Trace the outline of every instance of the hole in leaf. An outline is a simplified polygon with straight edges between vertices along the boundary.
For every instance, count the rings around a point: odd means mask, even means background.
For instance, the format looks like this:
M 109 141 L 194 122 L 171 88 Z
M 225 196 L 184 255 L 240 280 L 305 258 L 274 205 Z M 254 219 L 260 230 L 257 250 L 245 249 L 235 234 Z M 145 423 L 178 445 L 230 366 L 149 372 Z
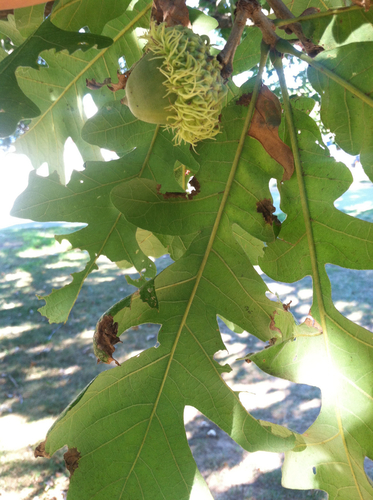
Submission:
M 233 370 L 222 373 L 222 377 L 231 390 L 238 391 L 241 403 L 255 418 L 280 424 L 301 433 L 311 426 L 319 414 L 321 404 L 319 388 L 303 384 L 296 384 L 284 379 L 275 378 L 258 368 L 254 362 L 249 364 L 242 360 L 237 360 L 251 353 L 262 352 L 268 343 L 263 342 L 247 332 L 237 333 L 229 329 L 225 323 L 218 319 L 219 328 L 226 350 L 221 350 L 213 357 L 222 366 L 230 365 Z M 261 359 L 266 359 L 269 351 L 265 351 Z
M 332 286 L 332 298 L 335 306 L 340 313 L 348 319 L 373 332 L 373 312 L 372 308 L 373 298 L 373 290 L 371 285 L 373 278 L 373 270 L 355 270 L 343 268 L 332 264 L 327 264 L 325 267 Z
M 273 202 L 273 204 L 276 209 L 274 213 L 275 217 L 276 215 L 278 219 L 281 223 L 286 219 L 286 214 L 281 210 L 280 205 L 280 195 L 277 184 L 278 181 L 276 179 L 272 178 L 270 181 L 269 186 L 270 192 L 272 196 Z
M 128 68 L 125 58 L 123 56 L 118 59 L 118 62 L 121 72 L 124 72 L 129 70 L 129 66 Z
M 316 468 L 315 465 L 312 469 L 314 475 L 316 475 Z
M 373 482 L 373 462 L 370 458 L 366 457 L 365 456 L 364 463 L 364 470 L 372 484 Z
M 88 93 L 83 97 L 82 102 L 83 100 L 83 105 L 84 113 L 88 119 L 95 115 L 97 113 L 98 109 L 98 108 L 93 100 L 92 95 Z

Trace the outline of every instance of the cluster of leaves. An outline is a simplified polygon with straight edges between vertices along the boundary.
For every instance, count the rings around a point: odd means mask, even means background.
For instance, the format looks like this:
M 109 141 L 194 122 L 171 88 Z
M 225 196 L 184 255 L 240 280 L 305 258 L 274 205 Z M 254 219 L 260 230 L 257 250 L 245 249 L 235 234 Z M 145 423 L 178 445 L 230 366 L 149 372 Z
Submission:
M 120 101 L 124 91 L 114 93 L 105 86 L 91 92 L 85 81 L 116 81 L 119 57 L 129 67 L 142 56 L 141 33 L 149 24 L 152 3 L 142 0 L 124 1 L 106 0 L 59 0 L 48 19 L 43 19 L 43 7 L 21 9 L 0 24 L 1 37 L 11 40 L 12 52 L 0 49 L 0 134 L 12 134 L 20 120 L 30 119 L 27 131 L 16 141 L 17 150 L 28 155 L 36 169 L 46 160 L 52 173 L 46 179 L 31 173 L 27 190 L 17 199 L 12 215 L 40 221 L 82 222 L 87 226 L 66 236 L 73 247 L 88 251 L 90 260 L 69 285 L 43 298 L 47 304 L 39 310 L 53 322 L 66 321 L 87 275 L 96 269 L 98 256 L 104 255 L 121 266 L 135 266 L 139 273 L 138 292 L 117 302 L 99 321 L 95 337 L 95 350 L 104 361 L 111 361 L 117 336 L 130 327 L 144 323 L 161 324 L 157 346 L 94 379 L 59 417 L 36 453 L 46 457 L 67 444 L 69 451 L 66 460 L 72 474 L 68 499 L 108 498 L 199 499 L 212 497 L 193 460 L 184 431 L 183 412 L 186 405 L 195 406 L 246 450 L 286 451 L 282 483 L 288 488 L 326 490 L 332 499 L 373 499 L 373 489 L 364 472 L 364 457 L 373 458 L 373 390 L 371 379 L 373 365 L 372 334 L 344 317 L 334 308 L 331 286 L 324 266 L 328 263 L 353 269 L 373 269 L 373 231 L 370 223 L 343 214 L 332 204 L 353 182 L 349 169 L 330 158 L 316 123 L 308 116 L 314 101 L 308 97 L 289 98 L 278 53 L 272 51 L 281 86 L 284 113 L 276 96 L 260 87 L 260 76 L 239 89 L 232 84 L 221 118 L 222 132 L 213 140 L 199 143 L 194 153 L 187 145 L 175 146 L 170 131 L 137 120 Z M 309 36 L 326 49 L 314 59 L 295 53 L 310 64 L 308 80 L 321 97 L 321 120 L 334 133 L 338 144 L 350 154 L 359 154 L 367 175 L 373 180 L 373 13 L 353 8 L 342 13 L 315 17 L 304 24 Z M 250 360 L 271 375 L 322 388 L 322 413 L 302 436 L 271 422 L 256 421 L 243 407 L 238 396 L 222 381 L 221 374 L 230 370 L 213 359 L 216 352 L 224 348 L 217 322 L 218 314 L 263 341 L 270 341 L 270 348 L 250 356 Z M 292 283 L 310 274 L 314 282 L 313 320 L 298 326 L 285 306 L 266 297 L 267 288 L 253 266 L 257 265 L 273 279 Z M 266 63 L 261 54 L 261 31 L 255 26 L 246 28 L 246 36 L 235 54 L 235 74 Z M 66 139 L 71 136 L 87 163 L 64 186 L 62 151 Z M 321 11 L 345 6 L 343 0 L 287 2 L 297 17 L 311 4 Z M 277 178 L 285 220 L 281 226 L 273 215 L 269 181 Z M 169 252 L 175 262 L 158 275 L 150 257 Z M 81 99 L 89 92 L 100 110 L 93 118 L 85 120 Z M 218 24 L 206 16 L 191 10 L 193 22 L 210 30 Z M 120 159 L 103 163 L 99 148 L 114 150 Z M 185 193 L 186 181 L 193 176 L 194 196 Z

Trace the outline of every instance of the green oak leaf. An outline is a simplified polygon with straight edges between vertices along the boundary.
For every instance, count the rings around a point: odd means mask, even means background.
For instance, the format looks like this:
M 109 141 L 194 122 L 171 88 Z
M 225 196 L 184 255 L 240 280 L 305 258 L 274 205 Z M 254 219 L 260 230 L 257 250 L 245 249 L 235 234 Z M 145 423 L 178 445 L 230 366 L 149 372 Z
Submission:
M 262 270 L 269 276 L 278 280 L 292 283 L 308 275 L 313 277 L 314 299 L 311 313 L 319 325 L 319 335 L 295 334 L 293 339 L 276 345 L 250 358 L 265 372 L 297 382 L 317 385 L 322 390 L 322 410 L 316 421 L 298 440 L 298 444 L 292 452 L 287 453 L 283 470 L 283 483 L 286 487 L 299 489 L 320 488 L 328 492 L 331 500 L 373 498 L 373 490 L 363 471 L 365 455 L 373 459 L 373 415 L 371 374 L 373 369 L 373 341 L 371 333 L 342 316 L 333 305 L 331 287 L 325 268 L 327 263 L 354 269 L 373 269 L 373 224 L 341 213 L 332 203 L 347 190 L 352 181 L 352 176 L 346 167 L 334 161 L 322 145 L 320 134 L 314 122 L 305 114 L 293 109 L 296 130 L 301 130 L 301 134 L 296 134 L 302 170 L 301 176 L 295 176 L 280 186 L 281 208 L 287 215 L 277 240 L 268 244 L 259 263 Z M 305 188 L 304 195 L 299 185 L 301 178 Z M 305 216 L 305 202 L 310 214 Z M 304 222 L 310 216 L 309 226 Z
M 127 220 L 146 230 L 151 224 L 158 234 L 189 233 L 192 226 L 197 233 L 179 259 L 154 278 L 154 288 L 159 308 L 151 307 L 137 291 L 126 301 L 114 305 L 109 311 L 117 325 L 118 335 L 135 325 L 146 323 L 161 324 L 157 345 L 128 360 L 121 366 L 99 375 L 72 408 L 64 412 L 47 435 L 45 450 L 50 454 L 65 445 L 80 450 L 79 465 L 71 479 L 69 494 L 72 499 L 104 498 L 201 499 L 211 497 L 193 459 L 186 439 L 183 418 L 184 405 L 194 406 L 218 425 L 246 450 L 288 450 L 293 447 L 294 437 L 287 429 L 274 424 L 255 420 L 241 405 L 238 395 L 223 382 L 220 374 L 230 370 L 213 359 L 215 353 L 224 348 L 217 322 L 217 314 L 263 340 L 291 337 L 296 326 L 290 313 L 284 310 L 281 303 L 269 300 L 265 295 L 267 288 L 232 233 L 232 222 L 241 225 L 248 231 L 272 242 L 275 237 L 272 228 L 256 210 L 256 201 L 263 196 L 269 198 L 269 179 L 274 176 L 281 180 L 283 168 L 269 157 L 259 142 L 248 136 L 241 152 L 238 139 L 247 133 L 246 122 L 247 108 L 234 105 L 222 112 L 222 133 L 213 141 L 205 141 L 197 146 L 200 192 L 190 200 L 164 197 L 157 192 L 154 180 L 146 178 L 128 179 L 112 189 L 111 199 Z M 205 214 L 207 224 L 197 213 Z
M 337 15 L 324 17 L 312 20 L 306 23 L 302 23 L 302 28 L 304 33 L 307 37 L 311 38 L 313 42 L 321 45 L 325 50 L 329 50 L 352 43 L 373 41 L 373 10 L 367 12 L 363 9 L 358 10 L 342 12 Z
M 26 38 L 34 33 L 43 21 L 44 17 L 45 4 L 39 4 L 24 8 L 19 8 L 14 10 L 14 17 L 17 29 L 22 36 Z
M 56 172 L 46 178 L 37 176 L 35 172 L 31 172 L 28 188 L 16 201 L 12 211 L 12 215 L 39 221 L 62 221 L 87 223 L 86 227 L 70 234 L 56 237 L 58 241 L 66 239 L 76 248 L 88 251 L 90 259 L 83 271 L 73 274 L 73 282 L 43 298 L 47 304 L 41 308 L 42 314 L 48 317 L 51 322 L 66 322 L 86 277 L 97 268 L 96 261 L 100 255 L 104 255 L 114 262 L 125 260 L 135 267 L 145 279 L 154 277 L 156 270 L 154 264 L 140 249 L 136 239 L 136 227 L 126 221 L 110 201 L 110 192 L 113 187 L 122 183 L 125 178 L 136 177 L 143 166 L 145 155 L 139 149 L 121 159 L 109 162 L 88 162 L 84 171 L 74 172 L 67 186 L 60 185 Z
M 56 169 L 63 181 L 64 171 L 63 153 L 65 141 L 71 137 L 85 161 L 93 161 L 102 159 L 98 148 L 90 145 L 81 138 L 81 129 L 86 121 L 82 100 L 86 94 L 91 94 L 96 105 L 100 107 L 115 99 L 119 100 L 124 96 L 123 92 L 114 93 L 104 86 L 99 90 L 90 91 L 85 81 L 94 79 L 98 82 L 103 82 L 107 77 L 117 83 L 118 59 L 124 57 L 126 63 L 129 67 L 141 57 L 143 44 L 135 34 L 136 29 L 145 29 L 149 24 L 151 3 L 140 0 L 127 8 L 121 16 L 108 22 L 104 27 L 103 34 L 113 40 L 113 45 L 100 49 L 91 49 L 86 52 L 78 51 L 71 55 L 65 51 L 59 52 L 45 51 L 40 54 L 49 67 L 41 67 L 37 70 L 30 68 L 19 68 L 16 72 L 17 81 L 22 91 L 41 111 L 41 115 L 31 120 L 26 131 L 18 140 L 16 146 L 18 153 L 27 154 L 36 170 L 44 161 L 48 163 L 50 173 Z M 45 133 L 53 129 L 53 134 Z
M 128 107 L 117 101 L 112 101 L 102 108 L 95 116 L 88 120 L 82 130 L 82 138 L 88 143 L 104 148 L 117 151 L 120 155 L 137 147 L 146 147 L 148 151 L 146 163 L 147 174 L 160 185 L 159 191 L 163 193 L 170 192 L 183 192 L 182 188 L 175 177 L 174 168 L 175 163 L 183 164 L 193 173 L 197 172 L 199 167 L 198 160 L 192 155 L 189 144 L 175 146 L 173 142 L 173 135 L 159 126 L 143 122 L 134 117 Z M 108 131 L 107 123 L 111 123 Z
M 341 84 L 333 80 L 327 75 L 311 67 L 308 71 L 309 80 L 315 89 L 321 96 L 321 118 L 325 126 L 335 135 L 335 139 L 339 146 L 351 155 L 360 155 L 360 161 L 368 176 L 373 180 L 373 42 L 363 42 L 359 43 L 352 43 L 335 49 L 321 52 L 314 60 L 332 71 L 346 82 L 351 84 L 365 95 L 361 96 L 355 93 Z
M 61 29 L 76 31 L 87 26 L 92 33 L 101 33 L 106 23 L 122 15 L 130 4 L 130 0 L 59 0 L 53 7 L 51 18 L 52 22 Z
M 5 59 L 0 64 L 0 86 L 2 90 L 0 97 L 0 107 L 3 111 L 0 114 L 0 137 L 5 137 L 13 133 L 17 124 L 21 119 L 34 118 L 40 114 L 40 109 L 33 101 L 24 94 L 18 84 L 15 74 L 15 70 L 19 67 L 30 67 L 37 71 L 39 70 L 40 66 L 37 61 L 38 56 L 42 51 L 47 50 L 54 49 L 58 52 L 66 49 L 70 54 L 78 50 L 86 51 L 96 44 L 98 48 L 109 47 L 113 41 L 110 38 L 88 33 L 75 33 L 62 30 L 53 25 L 48 17 L 40 26 L 23 44 L 18 47 Z

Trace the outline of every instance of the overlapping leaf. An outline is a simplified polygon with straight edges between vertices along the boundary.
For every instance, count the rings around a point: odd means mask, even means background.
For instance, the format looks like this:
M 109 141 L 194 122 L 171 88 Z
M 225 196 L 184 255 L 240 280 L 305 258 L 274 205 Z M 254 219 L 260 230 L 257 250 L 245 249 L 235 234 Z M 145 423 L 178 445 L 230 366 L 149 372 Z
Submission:
M 373 42 L 362 42 L 349 44 L 336 49 L 322 52 L 317 56 L 315 60 L 342 78 L 343 82 L 336 82 L 327 75 L 310 67 L 308 73 L 310 81 L 314 87 L 321 95 L 321 117 L 323 122 L 335 135 L 337 143 L 348 153 L 354 155 L 360 154 L 360 160 L 368 176 L 373 180 Z M 345 87 L 343 83 L 351 84 L 354 88 Z M 355 87 L 362 94 L 354 92 Z
M 16 72 L 18 84 L 23 91 L 41 111 L 41 114 L 31 121 L 26 132 L 17 142 L 17 151 L 26 154 L 31 160 L 36 169 L 44 162 L 48 162 L 50 171 L 57 170 L 63 180 L 63 147 L 67 138 L 71 136 L 85 160 L 101 160 L 99 149 L 88 144 L 80 137 L 81 129 L 86 120 L 82 103 L 83 96 L 89 92 L 86 86 L 86 79 L 94 78 L 99 82 L 110 76 L 116 82 L 119 65 L 117 60 L 123 55 L 129 68 L 141 55 L 141 43 L 133 32 L 137 28 L 145 28 L 148 24 L 151 4 L 143 0 L 139 0 L 120 17 L 109 22 L 102 33 L 114 40 L 113 45 L 102 50 L 91 49 L 84 53 L 80 51 L 70 55 L 65 52 L 54 53 L 50 51 L 41 53 L 48 66 L 37 70 L 21 68 Z M 104 87 L 92 94 L 98 107 L 118 97 L 105 87 Z
M 173 136 L 158 126 L 140 121 L 134 117 L 127 106 L 123 105 L 118 101 L 113 101 L 103 108 L 91 119 L 87 122 L 82 131 L 82 138 L 89 143 L 115 151 L 120 155 L 136 148 L 143 148 L 147 155 L 145 176 L 154 179 L 160 186 L 160 192 L 179 192 L 184 191 L 174 176 L 174 167 L 177 161 L 186 166 L 191 172 L 196 173 L 199 167 L 198 163 L 191 153 L 188 145 L 182 145 L 174 148 Z
M 87 33 L 79 33 L 67 32 L 54 26 L 48 18 L 40 26 L 35 33 L 28 38 L 22 45 L 18 47 L 5 59 L 0 64 L 0 84 L 1 88 L 0 105 L 2 112 L 0 115 L 0 136 L 4 137 L 13 133 L 17 124 L 21 119 L 28 118 L 32 118 L 39 115 L 40 111 L 36 103 L 25 95 L 18 85 L 15 74 L 17 67 L 26 66 L 32 67 L 36 73 L 40 67 L 37 62 L 38 55 L 43 51 L 49 49 L 54 49 L 57 51 L 66 50 L 70 53 L 74 52 L 78 50 L 85 51 L 96 45 L 100 48 L 107 47 L 113 42 L 108 37 L 104 37 Z
M 60 0 L 53 6 L 53 10 L 51 14 L 51 18 L 54 24 L 62 29 L 77 31 L 82 28 L 87 27 L 94 33 L 101 33 L 104 27 L 107 22 L 122 15 L 129 5 L 129 0 Z
M 34 33 L 43 21 L 44 17 L 45 4 L 40 4 L 38 5 L 34 5 L 30 7 L 15 9 L 14 15 L 16 26 L 18 30 L 22 37 L 26 38 Z
M 118 103 L 114 102 L 92 120 L 94 125 L 106 122 L 108 116 L 114 121 L 115 115 L 120 117 L 118 128 L 122 133 L 118 136 L 116 127 L 112 127 L 106 136 L 110 141 L 111 134 L 117 138 L 117 144 L 128 150 L 133 150 L 136 143 L 138 148 L 119 160 L 108 162 L 87 162 L 84 172 L 74 172 L 67 186 L 60 185 L 57 173 L 43 179 L 32 172 L 27 190 L 17 200 L 12 212 L 15 216 L 27 218 L 37 221 L 65 221 L 86 223 L 88 226 L 74 233 L 56 238 L 59 240 L 68 239 L 73 247 L 89 251 L 90 260 L 83 271 L 73 274 L 73 282 L 45 297 L 46 305 L 40 309 L 41 313 L 49 318 L 50 322 L 65 322 L 75 302 L 86 277 L 97 268 L 96 261 L 100 255 L 105 255 L 114 262 L 125 261 L 136 268 L 144 278 L 155 276 L 155 266 L 139 248 L 136 238 L 137 227 L 126 221 L 110 201 L 110 192 L 117 185 L 128 179 L 143 175 L 156 179 L 157 169 L 152 173 L 153 163 L 163 168 L 163 175 L 170 178 L 169 184 L 176 183 L 172 165 L 178 160 L 196 172 L 198 164 L 191 154 L 187 146 L 174 147 L 171 134 L 153 125 L 142 124 L 132 116 L 128 108 Z M 174 160 L 168 163 L 164 159 Z
M 373 224 L 340 213 L 332 204 L 350 185 L 352 178 L 347 168 L 330 158 L 327 151 L 321 145 L 321 138 L 315 123 L 303 113 L 295 112 L 297 130 L 301 130 L 298 140 L 307 199 L 302 200 L 301 189 L 295 176 L 281 187 L 281 208 L 287 215 L 278 240 L 269 244 L 259 262 L 261 267 L 268 275 L 281 281 L 294 282 L 309 274 L 313 277 L 314 291 L 313 316 L 321 326 L 322 332 L 317 335 L 297 335 L 294 339 L 269 349 L 252 357 L 259 367 L 271 374 L 298 382 L 319 386 L 322 391 L 322 410 L 317 420 L 303 435 L 294 451 L 287 453 L 284 468 L 283 484 L 288 487 L 301 489 L 316 488 L 327 490 L 331 499 L 361 500 L 373 498 L 373 490 L 364 472 L 364 456 L 373 457 L 373 387 L 371 381 L 373 366 L 373 345 L 372 334 L 343 317 L 335 308 L 332 301 L 330 284 L 324 265 L 329 263 L 354 269 L 373 269 Z M 309 206 L 311 230 L 307 229 L 305 222 L 304 201 Z
M 346 11 L 338 14 L 325 17 L 306 22 L 302 22 L 302 28 L 305 35 L 312 39 L 313 42 L 321 45 L 325 50 L 329 50 L 352 43 L 373 41 L 373 10 L 367 12 L 363 9 L 358 10 Z
M 256 211 L 256 202 L 262 198 L 270 198 L 268 184 L 271 177 L 282 178 L 283 168 L 269 157 L 255 139 L 247 138 L 233 179 L 237 149 L 247 108 L 232 105 L 222 115 L 223 132 L 213 141 L 208 141 L 198 147 L 200 193 L 191 200 L 167 199 L 157 192 L 155 180 L 140 178 L 129 179 L 112 190 L 113 203 L 129 221 L 142 228 L 165 234 L 189 234 L 193 228 L 198 233 L 186 252 L 154 280 L 159 309 L 150 308 L 136 293 L 125 306 L 114 307 L 112 313 L 119 326 L 119 332 L 139 323 L 162 323 L 158 338 L 160 346 L 148 350 L 112 371 L 101 374 L 89 387 L 76 404 L 65 412 L 48 434 L 45 451 L 49 454 L 66 444 L 80 452 L 79 467 L 71 479 L 70 498 L 136 498 L 169 499 L 210 498 L 193 461 L 186 439 L 183 424 L 183 410 L 186 404 L 195 406 L 228 433 L 244 448 L 252 451 L 257 449 L 276 450 L 291 448 L 293 441 L 288 431 L 273 424 L 255 421 L 242 407 L 237 396 L 222 381 L 220 374 L 227 369 L 213 360 L 214 353 L 223 347 L 216 319 L 219 314 L 262 339 L 291 336 L 294 322 L 280 303 L 270 301 L 265 295 L 266 287 L 233 235 L 231 223 L 237 223 L 266 242 L 275 239 L 273 230 Z M 282 331 L 276 324 L 282 320 Z

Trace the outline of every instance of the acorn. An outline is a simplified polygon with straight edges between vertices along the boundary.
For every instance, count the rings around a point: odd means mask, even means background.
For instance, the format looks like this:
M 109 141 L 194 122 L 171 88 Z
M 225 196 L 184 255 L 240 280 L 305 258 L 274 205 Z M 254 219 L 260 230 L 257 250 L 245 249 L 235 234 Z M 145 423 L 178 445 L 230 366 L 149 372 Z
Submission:
M 165 22 L 157 26 L 152 23 L 149 31 L 144 37 L 148 41 L 145 54 L 132 69 L 126 84 L 126 98 L 121 101 L 127 104 L 134 116 L 145 122 L 164 125 L 173 131 L 175 144 L 180 145 L 183 141 L 194 146 L 200 141 L 215 137 L 219 132 L 219 118 L 227 88 L 220 74 L 220 63 L 209 53 L 210 42 L 207 36 L 200 36 L 184 26 L 166 27 Z

